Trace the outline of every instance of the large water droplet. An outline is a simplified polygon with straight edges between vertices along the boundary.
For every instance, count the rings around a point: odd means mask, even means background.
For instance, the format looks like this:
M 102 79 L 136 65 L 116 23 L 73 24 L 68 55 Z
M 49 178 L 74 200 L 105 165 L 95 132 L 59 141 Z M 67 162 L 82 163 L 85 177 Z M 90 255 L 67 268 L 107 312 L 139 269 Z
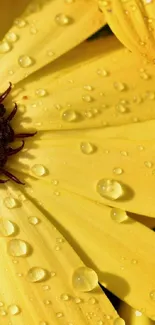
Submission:
M 58 14 L 55 16 L 55 21 L 58 25 L 63 26 L 69 25 L 72 21 L 71 17 L 68 16 L 62 13 Z
M 17 41 L 18 39 L 18 37 L 16 33 L 10 31 L 10 33 L 9 31 L 6 35 L 6 39 L 10 42 L 13 43 Z
M 113 323 L 115 325 L 125 325 L 125 321 L 121 318 L 116 318 Z
M 111 212 L 111 216 L 112 220 L 113 220 L 119 223 L 123 222 L 129 219 L 129 218 L 124 210 L 122 210 L 118 208 L 112 208 Z
M 22 68 L 26 68 L 32 66 L 34 63 L 34 61 L 30 56 L 26 55 L 22 55 L 18 58 L 18 62 L 19 64 Z
M 28 255 L 28 254 L 30 251 L 30 245 L 26 242 L 22 240 L 18 239 L 13 239 L 8 242 L 8 252 L 11 256 L 20 257 Z
M 121 198 L 124 194 L 124 190 L 122 184 L 115 180 L 109 179 L 101 179 L 97 184 L 97 191 L 101 196 L 110 200 L 116 200 Z
M 0 222 L 0 236 L 5 236 L 5 237 L 13 235 L 15 232 L 15 225 L 10 221 L 6 219 L 2 219 L 1 217 Z
M 86 267 L 80 267 L 76 269 L 73 274 L 72 281 L 73 287 L 77 290 L 83 292 L 87 292 L 93 290 L 98 284 L 98 277 L 96 273 L 93 269 Z
M 79 115 L 76 111 L 68 109 L 69 110 L 65 110 L 62 115 L 62 119 L 66 122 L 74 122 L 78 120 Z
M 8 209 L 12 209 L 16 207 L 17 207 L 17 202 L 14 198 L 10 197 L 6 197 L 4 200 L 4 204 Z
M 44 281 L 46 280 L 48 276 L 48 272 L 44 269 L 39 267 L 33 267 L 31 268 L 30 268 L 27 274 L 27 277 L 28 281 L 33 282 L 39 282 Z
M 94 153 L 96 148 L 92 143 L 88 142 L 82 142 L 80 146 L 82 153 L 89 155 L 90 154 Z
M 18 28 L 22 28 L 26 26 L 27 23 L 24 19 L 18 18 L 16 19 L 15 19 L 14 23 Z
M 16 305 L 11 305 L 8 307 L 8 311 L 9 311 L 11 315 L 17 315 L 21 312 L 20 308 Z
M 46 170 L 44 166 L 40 164 L 37 164 L 33 165 L 31 169 L 33 173 L 37 176 L 44 176 L 46 174 Z
M 2 41 L 1 43 L 0 41 L 0 54 L 3 54 L 9 52 L 12 48 L 12 46 L 10 45 L 11 44 L 6 41 Z

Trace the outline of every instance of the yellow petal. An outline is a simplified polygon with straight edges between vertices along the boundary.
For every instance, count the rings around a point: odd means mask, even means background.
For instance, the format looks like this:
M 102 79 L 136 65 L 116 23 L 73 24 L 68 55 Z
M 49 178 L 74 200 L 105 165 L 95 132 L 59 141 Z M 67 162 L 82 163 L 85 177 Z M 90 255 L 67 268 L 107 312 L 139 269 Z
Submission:
M 24 113 L 22 120 L 20 115 L 17 116 L 16 128 L 27 128 L 34 127 L 39 130 L 62 129 L 85 129 L 87 128 L 126 124 L 155 118 L 154 102 L 155 98 L 154 86 L 155 70 L 145 62 L 140 60 L 135 55 L 130 53 L 112 36 L 82 44 L 59 59 L 17 85 L 12 93 L 14 101 L 18 102 L 21 107 L 21 112 Z
M 154 40 L 155 36 L 154 29 L 154 21 L 155 5 L 153 1 L 137 0 L 128 1 L 124 0 L 111 0 L 109 1 L 99 0 L 99 5 L 105 14 L 106 19 L 114 32 L 124 45 L 127 46 L 130 50 L 138 52 L 147 59 L 151 60 L 152 63 L 154 63 L 155 54 L 154 45 Z
M 56 1 L 45 1 L 41 4 L 37 0 L 36 5 L 36 11 L 32 10 L 32 2 L 29 8 L 23 16 L 23 17 L 16 21 L 16 23 L 10 31 L 18 34 L 18 40 L 7 53 L 1 54 L 1 58 L 0 62 L 1 66 L 1 78 L 0 80 L 1 84 L 11 79 L 14 83 L 18 81 L 52 61 L 77 45 L 105 24 L 104 15 L 99 10 L 97 4 L 92 0 L 82 0 L 68 3 L 63 0 L 58 0 Z
M 153 321 L 148 318 L 143 314 L 143 310 L 136 310 L 131 308 L 131 307 L 124 303 L 121 303 L 119 310 L 119 314 L 124 318 L 125 322 L 126 325 L 153 325 L 154 323 L 154 321 Z
M 1 189 L 1 208 L 0 231 L 0 243 L 1 247 L 0 264 L 0 276 L 1 280 L 0 285 L 0 320 L 1 324 L 7 325 L 10 320 L 12 325 L 35 324 L 33 325 L 60 324 L 60 323 L 69 324 L 76 323 L 82 325 L 91 324 L 100 324 L 99 321 L 108 324 L 113 324 L 113 320 L 118 317 L 114 309 L 98 285 L 92 292 L 85 293 L 79 292 L 72 284 L 72 277 L 75 271 L 80 267 L 85 267 L 84 264 L 65 239 L 56 229 L 48 219 L 48 213 L 44 212 L 37 204 L 23 194 L 17 186 L 12 185 L 5 188 Z M 92 286 L 94 282 L 90 282 Z

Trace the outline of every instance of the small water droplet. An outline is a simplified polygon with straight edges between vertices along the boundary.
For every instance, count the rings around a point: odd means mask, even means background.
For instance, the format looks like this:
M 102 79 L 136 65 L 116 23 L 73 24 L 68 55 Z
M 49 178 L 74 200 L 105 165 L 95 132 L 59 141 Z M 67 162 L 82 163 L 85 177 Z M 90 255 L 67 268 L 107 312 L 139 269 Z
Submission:
M 116 105 L 116 110 L 120 113 L 127 113 L 128 112 L 128 108 L 123 104 L 120 104 Z
M 140 73 L 140 78 L 144 80 L 148 80 L 150 77 L 145 71 Z
M 98 320 L 97 325 L 104 325 L 104 322 L 102 320 Z
M 37 176 L 44 176 L 46 174 L 46 170 L 44 166 L 40 164 L 37 164 L 33 165 L 31 169 L 33 173 Z
M 57 318 L 60 318 L 64 316 L 62 312 L 57 312 L 56 315 Z
M 12 48 L 12 46 L 10 45 L 11 44 L 6 41 L 2 41 L 1 43 L 0 41 L 0 54 L 3 54 L 9 52 Z
M 82 302 L 81 298 L 77 297 L 75 297 L 74 300 L 76 304 L 78 304 Z
M 126 89 L 125 84 L 124 84 L 121 82 L 116 82 L 114 83 L 114 87 L 117 91 L 121 91 L 120 92 L 125 90 Z
M 145 149 L 144 146 L 140 145 L 137 147 L 139 151 L 143 151 Z
M 128 152 L 126 151 L 120 151 L 120 154 L 123 156 L 128 156 Z
M 59 243 L 64 243 L 64 238 L 58 237 L 60 238 L 56 238 L 56 242 Z
M 141 312 L 137 310 L 136 309 L 135 314 L 138 318 L 139 317 L 142 316 L 142 312 Z
M 58 25 L 63 26 L 64 26 L 68 25 L 72 23 L 72 18 L 62 13 L 58 14 L 55 16 L 55 21 Z
M 9 311 L 11 315 L 18 315 L 21 311 L 19 307 L 20 306 L 15 305 L 11 305 L 8 307 L 8 311 Z
M 64 293 L 65 294 L 61 294 L 60 298 L 61 300 L 66 301 L 70 300 L 70 296 L 68 294 Z
M 95 297 L 90 297 L 92 298 L 89 298 L 88 302 L 93 305 L 96 303 L 97 303 L 97 301 Z
M 6 316 L 7 314 L 6 310 L 2 309 L 0 309 L 0 315 L 2 316 Z
M 117 223 L 121 223 L 129 219 L 129 218 L 124 210 L 117 208 L 112 208 L 111 212 L 111 216 L 112 220 L 116 221 Z
M 18 37 L 16 33 L 10 31 L 10 33 L 9 31 L 6 35 L 7 42 L 8 41 L 12 43 L 16 42 L 18 39 Z
M 42 287 L 44 291 L 47 291 L 51 289 L 49 285 L 43 285 Z
M 5 236 L 5 237 L 13 235 L 15 232 L 15 225 L 10 221 L 6 219 L 2 219 L 1 217 L 0 222 L 0 236 Z
M 48 50 L 47 53 L 48 56 L 50 57 L 54 56 L 55 53 L 51 50 Z
M 8 242 L 8 253 L 12 256 L 16 257 L 20 257 L 28 255 L 28 254 L 30 251 L 30 245 L 26 242 L 20 239 L 13 239 Z
M 154 167 L 153 166 L 152 162 L 148 161 L 145 161 L 144 163 L 145 167 L 150 168 Z
M 85 111 L 85 113 L 84 113 L 86 118 L 90 118 L 89 119 L 93 117 L 93 115 L 92 111 L 88 110 L 89 111 Z
M 0 302 L 0 306 L 1 308 L 4 304 L 1 300 Z
M 74 122 L 78 120 L 79 115 L 76 111 L 69 109 L 67 110 L 65 110 L 62 115 L 62 120 L 64 120 L 66 122 Z
M 22 28 L 26 26 L 27 23 L 24 19 L 18 18 L 16 19 L 15 19 L 14 23 L 18 28 Z
M 121 318 L 116 318 L 113 323 L 115 325 L 125 325 L 125 321 Z
M 56 272 L 52 271 L 51 273 L 50 271 L 51 277 L 55 277 L 56 276 Z
M 88 103 L 93 101 L 93 97 L 89 95 L 83 95 L 82 98 L 84 102 L 88 102 Z
M 113 173 L 117 175 L 121 175 L 123 173 L 123 169 L 119 167 L 113 169 Z
M 52 193 L 56 196 L 60 196 L 60 192 L 59 191 L 55 191 Z
M 51 303 L 51 301 L 47 299 L 45 300 L 44 301 L 45 306 L 46 305 L 50 305 Z
M 55 179 L 53 181 L 52 179 L 52 184 L 56 186 L 59 184 L 59 181 Z
M 72 281 L 73 287 L 77 290 L 83 292 L 87 292 L 93 290 L 98 284 L 98 277 L 96 273 L 93 269 L 86 267 L 80 267 L 76 269 L 73 274 Z
M 30 216 L 28 219 L 29 223 L 33 225 L 37 225 L 40 221 L 37 217 L 33 216 Z
M 80 146 L 82 153 L 86 154 L 87 155 L 94 153 L 96 148 L 92 143 L 88 142 L 82 142 Z
M 84 87 L 83 88 L 88 91 L 92 91 L 93 89 L 94 88 L 90 85 L 84 85 Z
M 131 262 L 131 264 L 137 264 L 138 262 L 138 260 L 134 259 L 132 259 Z
M 61 247 L 58 245 L 56 245 L 55 248 L 56 251 L 60 251 Z
M 36 27 L 32 24 L 30 27 L 30 32 L 32 35 L 36 35 L 38 31 Z
M 48 272 L 44 269 L 39 267 L 33 267 L 31 268 L 30 268 L 27 274 L 27 278 L 29 282 L 40 282 L 46 280 L 48 276 Z
M 98 75 L 103 77 L 107 77 L 109 74 L 109 72 L 107 70 L 103 69 L 98 69 L 97 72 Z
M 34 61 L 30 56 L 26 55 L 21 55 L 20 57 L 19 55 L 18 61 L 19 65 L 23 68 L 26 68 L 32 66 L 34 63 Z
M 47 95 L 47 91 L 45 89 L 41 88 L 36 90 L 36 95 L 39 97 L 43 97 Z
M 101 179 L 97 184 L 97 192 L 103 197 L 112 200 L 116 200 L 121 198 L 124 194 L 124 190 L 123 185 L 118 182 L 118 181 L 110 179 Z
M 153 290 L 150 292 L 150 296 L 151 300 L 155 301 L 155 290 Z
M 42 321 L 38 324 L 41 325 L 48 325 L 48 323 L 44 321 Z

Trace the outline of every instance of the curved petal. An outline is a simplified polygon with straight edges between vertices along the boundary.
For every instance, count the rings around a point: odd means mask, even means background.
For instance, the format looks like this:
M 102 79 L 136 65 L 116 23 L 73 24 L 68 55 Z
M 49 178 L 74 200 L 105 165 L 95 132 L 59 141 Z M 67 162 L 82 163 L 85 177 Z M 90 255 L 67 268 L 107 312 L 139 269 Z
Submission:
M 133 309 L 131 307 L 124 303 L 121 303 L 119 310 L 119 314 L 124 318 L 125 322 L 126 325 L 154 325 L 154 321 L 148 318 L 143 314 L 143 310 L 141 311 Z
M 13 100 L 18 102 L 21 107 L 22 114 L 24 108 L 23 120 L 17 116 L 16 128 L 36 127 L 38 130 L 65 129 L 84 129 L 132 123 L 133 122 L 149 120 L 155 118 L 154 102 L 155 97 L 154 86 L 155 70 L 145 62 L 127 51 L 120 44 L 114 36 L 104 38 L 99 40 L 86 42 L 46 67 L 16 86 L 12 92 Z
M 60 233 L 56 229 L 48 219 L 48 214 L 28 197 L 23 194 L 18 187 L 11 185 L 5 189 L 1 189 L 1 205 L 0 236 L 1 252 L 0 259 L 1 263 L 0 272 L 1 283 L 0 284 L 0 299 L 1 303 L 0 310 L 0 322 L 5 325 L 9 323 L 18 325 L 25 324 L 44 325 L 52 323 L 56 325 L 62 322 L 68 324 L 75 322 L 84 325 L 88 324 L 88 318 L 91 325 L 96 321 L 105 322 L 106 325 L 113 324 L 114 319 L 118 317 L 117 314 L 108 300 L 99 287 L 91 293 L 91 292 L 86 293 L 80 292 L 72 285 L 72 276 L 75 270 L 84 265 L 78 256 Z
M 10 31 L 17 34 L 18 39 L 6 53 L 2 54 L 0 59 L 1 69 L 0 83 L 2 84 L 11 78 L 12 82 L 15 83 L 23 79 L 33 72 L 39 69 L 71 49 L 88 37 L 101 27 L 105 22 L 103 14 L 99 10 L 97 4 L 92 0 L 81 0 L 68 3 L 63 0 L 57 0 L 55 1 L 51 0 L 49 1 L 45 1 L 40 4 L 40 1 L 35 2 L 37 7 L 35 12 L 32 12 L 32 2 L 30 7 L 25 13 L 22 18 L 16 20 L 15 24 Z M 3 51 L 6 47 L 4 45 Z
M 124 45 L 128 47 L 130 50 L 138 52 L 144 57 L 154 63 L 155 54 L 154 45 L 155 36 L 154 29 L 154 23 L 155 5 L 153 1 L 137 0 L 129 1 L 131 0 L 111 0 L 109 1 L 99 0 L 99 5 L 105 14 L 106 19 L 114 32 Z

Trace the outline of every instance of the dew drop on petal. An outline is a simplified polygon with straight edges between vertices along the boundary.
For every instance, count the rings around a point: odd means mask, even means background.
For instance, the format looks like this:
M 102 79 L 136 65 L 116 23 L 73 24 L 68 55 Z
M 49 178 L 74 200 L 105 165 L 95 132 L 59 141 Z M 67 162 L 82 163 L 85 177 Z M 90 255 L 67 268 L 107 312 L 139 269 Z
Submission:
M 15 225 L 10 221 L 6 219 L 2 219 L 1 217 L 0 222 L 0 236 L 6 236 L 4 237 L 10 236 L 14 234 L 16 229 L 15 230 Z
M 92 305 L 95 305 L 93 304 L 97 303 L 97 301 L 95 297 L 90 297 L 92 298 L 89 298 L 88 302 Z
M 147 161 L 144 162 L 145 167 L 150 168 L 152 168 L 153 164 L 151 163 L 153 162 Z
M 50 290 L 50 286 L 48 285 L 43 285 L 43 287 L 42 287 L 44 291 L 46 291 Z
M 46 170 L 44 166 L 40 164 L 37 164 L 33 165 L 31 169 L 33 173 L 37 176 L 44 176 L 46 174 Z
M 115 319 L 113 323 L 113 325 L 125 325 L 125 321 L 121 318 L 120 319 L 119 317 Z
M 19 257 L 26 256 L 30 251 L 30 245 L 26 242 L 20 239 L 13 239 L 8 242 L 8 253 L 12 256 Z
M 88 103 L 93 101 L 93 97 L 89 95 L 83 95 L 82 98 L 84 102 L 88 102 Z
M 39 97 L 43 97 L 47 95 L 47 91 L 43 88 L 38 89 L 36 91 L 36 95 Z
M 92 91 L 93 89 L 94 88 L 90 85 L 85 85 L 83 88 L 88 91 Z
M 55 21 L 58 25 L 63 26 L 69 25 L 72 21 L 71 17 L 68 16 L 62 13 L 58 14 L 55 16 Z
M 96 273 L 93 269 L 86 267 L 78 267 L 74 272 L 72 278 L 72 283 L 74 288 L 79 291 L 83 292 L 87 292 L 93 290 L 98 284 L 98 277 Z
M 121 91 L 120 92 L 125 90 L 126 89 L 125 85 L 121 82 L 116 82 L 114 83 L 114 87 L 117 91 Z
M 155 290 L 153 290 L 150 292 L 150 296 L 151 300 L 155 301 Z
M 12 43 L 16 42 L 18 39 L 18 37 L 16 33 L 10 31 L 10 33 L 9 31 L 6 35 L 7 42 L 8 41 Z
M 78 304 L 82 302 L 81 298 L 77 297 L 75 297 L 74 300 L 75 303 Z
M 73 110 L 67 109 L 69 110 L 65 110 L 62 115 L 62 120 L 64 120 L 66 122 L 74 122 L 78 120 L 78 116 L 79 116 L 77 112 Z
M 27 278 L 29 282 L 40 282 L 46 280 L 48 276 L 48 272 L 44 269 L 39 267 L 33 267 L 31 268 L 30 268 L 27 274 Z
M 120 113 L 126 113 L 128 111 L 127 107 L 123 104 L 120 104 L 116 105 L 116 110 Z
M 80 146 L 82 153 L 86 154 L 87 155 L 94 153 L 96 148 L 95 147 L 92 143 L 88 142 L 82 142 Z
M 64 316 L 62 312 L 57 312 L 56 315 L 57 318 L 60 318 Z
M 30 56 L 26 55 L 21 55 L 20 57 L 19 55 L 18 61 L 19 65 L 23 68 L 26 68 L 32 66 L 34 63 L 34 61 Z
M 124 189 L 122 184 L 115 180 L 109 179 L 101 179 L 97 184 L 97 191 L 100 195 L 101 196 L 108 199 L 112 200 L 116 200 L 121 198 L 124 194 Z
M 0 309 L 0 316 L 6 316 L 7 314 L 6 310 L 2 309 Z
M 102 320 L 98 320 L 97 325 L 104 325 L 104 322 Z
M 18 315 L 21 311 L 19 307 L 20 306 L 14 305 L 10 305 L 8 308 L 9 313 L 12 315 Z
M 97 72 L 98 75 L 103 77 L 107 77 L 109 74 L 107 70 L 103 69 L 98 69 Z
M 48 323 L 44 321 L 42 321 L 38 324 L 41 325 L 48 325 Z
M 33 216 L 30 216 L 28 219 L 29 223 L 33 225 L 37 225 L 40 221 L 37 217 Z
M 9 52 L 12 48 L 12 46 L 10 45 L 11 44 L 6 41 L 2 41 L 1 43 L 0 41 L 0 54 L 3 54 Z
M 62 294 L 61 294 L 60 298 L 62 301 L 66 301 L 70 300 L 70 296 L 68 294 L 64 293 Z
M 18 18 L 16 19 L 15 19 L 14 23 L 18 28 L 22 28 L 26 26 L 27 23 L 24 19 Z
M 123 169 L 119 167 L 113 169 L 113 173 L 117 175 L 121 175 L 123 173 Z
M 111 212 L 111 216 L 112 220 L 116 221 L 118 223 L 124 222 L 125 221 L 129 219 L 129 218 L 124 210 L 122 210 L 118 208 L 112 208 Z
M 4 204 L 8 209 L 12 209 L 16 207 L 17 207 L 17 201 L 13 198 L 9 196 L 10 197 L 6 197 L 3 202 L 4 202 Z
M 56 272 L 53 271 L 49 274 L 51 274 L 51 277 L 55 277 L 56 276 Z

